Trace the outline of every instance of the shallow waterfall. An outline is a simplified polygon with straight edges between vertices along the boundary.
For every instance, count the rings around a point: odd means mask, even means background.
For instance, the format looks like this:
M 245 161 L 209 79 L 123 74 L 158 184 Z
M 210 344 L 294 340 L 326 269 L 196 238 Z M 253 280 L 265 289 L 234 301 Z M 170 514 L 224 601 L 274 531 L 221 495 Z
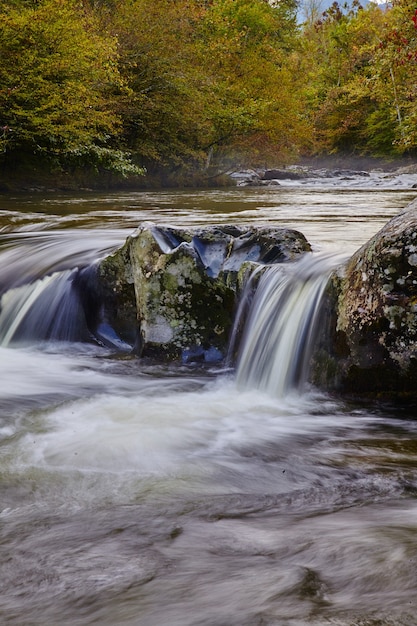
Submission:
M 12 343 L 39 340 L 79 341 L 85 336 L 85 323 L 84 314 L 78 298 L 72 287 L 73 278 L 77 271 L 67 270 L 51 274 L 30 283 L 11 288 L 0 297 L 0 346 L 7 347 Z
M 294 389 L 301 389 L 307 381 L 309 363 L 320 319 L 321 304 L 330 273 L 337 263 L 335 255 L 315 258 L 309 255 L 297 263 L 258 268 L 246 286 L 249 293 L 243 294 L 244 301 L 250 299 L 254 281 L 258 280 L 246 320 L 237 358 L 237 383 L 240 388 L 253 388 L 263 390 L 274 396 L 282 397 Z M 238 318 L 235 324 L 241 324 Z
M 79 282 L 81 274 L 101 256 L 115 247 L 111 233 L 104 232 L 102 236 L 93 236 L 88 232 L 78 231 L 76 237 L 70 231 L 54 232 L 19 233 L 13 236 L 7 235 L 2 236 L 2 246 L 0 252 L 0 346 L 6 348 L 17 344 L 22 345 L 35 344 L 40 341 L 54 341 L 81 342 L 93 340 L 86 319 Z

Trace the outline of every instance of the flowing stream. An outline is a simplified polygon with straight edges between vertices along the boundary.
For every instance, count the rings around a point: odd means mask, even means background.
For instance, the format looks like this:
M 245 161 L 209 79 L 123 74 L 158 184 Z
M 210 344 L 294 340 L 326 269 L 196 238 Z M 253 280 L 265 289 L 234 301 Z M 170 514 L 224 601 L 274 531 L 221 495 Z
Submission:
M 412 407 L 349 404 L 305 385 L 308 340 L 320 322 L 320 294 L 330 269 L 349 256 L 416 195 L 413 177 L 376 174 L 368 177 L 290 182 L 272 188 L 106 194 L 86 192 L 77 196 L 42 193 L 0 197 L 0 623 L 17 626 L 116 626 L 415 626 L 417 622 L 417 425 Z M 239 340 L 238 368 L 150 365 L 130 355 L 86 342 L 84 320 L 71 286 L 73 272 L 116 248 L 144 219 L 167 225 L 201 225 L 209 223 L 281 224 L 301 230 L 314 246 L 308 261 L 265 271 L 252 300 L 245 332 Z

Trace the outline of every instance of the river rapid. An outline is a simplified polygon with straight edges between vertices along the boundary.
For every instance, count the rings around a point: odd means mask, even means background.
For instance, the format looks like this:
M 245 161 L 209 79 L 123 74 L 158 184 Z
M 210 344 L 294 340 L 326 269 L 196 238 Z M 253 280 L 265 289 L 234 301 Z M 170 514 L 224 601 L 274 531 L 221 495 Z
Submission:
M 3 326 L 16 328 L 28 299 L 18 300 L 27 286 L 91 262 L 120 245 L 139 223 L 147 219 L 163 225 L 202 225 L 210 223 L 273 224 L 294 227 L 304 233 L 314 248 L 313 257 L 332 256 L 334 265 L 352 253 L 416 196 L 413 177 L 374 174 L 367 178 L 360 176 L 328 180 L 282 181 L 281 186 L 222 190 L 63 195 L 42 193 L 0 197 L 0 287 L 2 295 L 0 318 L 0 624 L 23 626 L 118 626 L 415 626 L 417 622 L 417 424 L 412 407 L 348 403 L 306 387 L 298 391 L 259 383 L 231 367 L 163 366 L 73 339 L 13 341 L 13 332 L 1 329 L 8 297 L 22 303 L 14 319 L 3 320 Z M 273 366 L 289 368 L 288 347 L 284 347 L 285 356 Z

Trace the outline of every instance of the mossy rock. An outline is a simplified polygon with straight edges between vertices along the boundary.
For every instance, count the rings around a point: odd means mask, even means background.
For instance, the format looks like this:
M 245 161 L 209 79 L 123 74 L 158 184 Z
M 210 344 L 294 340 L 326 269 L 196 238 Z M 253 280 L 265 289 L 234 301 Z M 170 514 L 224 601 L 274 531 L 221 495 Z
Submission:
M 141 355 L 166 360 L 199 360 L 212 362 L 222 359 L 226 352 L 239 294 L 250 271 L 257 265 L 291 261 L 310 250 L 310 245 L 302 234 L 290 229 L 274 227 L 242 227 L 223 225 L 192 229 L 161 227 L 151 223 L 143 223 L 120 249 L 100 262 L 96 270 L 97 282 L 96 291 L 99 295 L 101 319 L 126 341 L 129 336 L 132 348 Z
M 325 308 L 322 341 L 316 353 L 312 377 L 318 384 L 350 393 L 392 397 L 398 394 L 417 396 L 417 202 L 413 202 L 406 210 L 389 221 L 372 239 L 356 252 L 346 265 L 335 272 L 329 284 Z

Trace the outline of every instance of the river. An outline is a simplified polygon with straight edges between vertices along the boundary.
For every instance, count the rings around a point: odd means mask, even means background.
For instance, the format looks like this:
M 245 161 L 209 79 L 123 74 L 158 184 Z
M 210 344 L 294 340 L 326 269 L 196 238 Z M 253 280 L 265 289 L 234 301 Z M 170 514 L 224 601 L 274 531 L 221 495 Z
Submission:
M 119 246 L 141 221 L 150 220 L 163 225 L 206 225 L 207 223 L 283 224 L 301 230 L 313 245 L 314 255 L 350 255 L 417 195 L 408 176 L 386 176 L 284 182 L 278 187 L 98 194 L 37 194 L 0 196 L 0 623 L 15 626 L 415 626 L 417 624 L 417 423 L 410 407 L 344 402 L 313 389 L 277 393 L 235 375 L 233 368 L 150 364 L 80 340 L 14 340 L 1 326 L 8 297 L 20 302 L 21 292 L 52 273 L 70 272 Z M 15 328 L 28 301 L 2 325 Z

